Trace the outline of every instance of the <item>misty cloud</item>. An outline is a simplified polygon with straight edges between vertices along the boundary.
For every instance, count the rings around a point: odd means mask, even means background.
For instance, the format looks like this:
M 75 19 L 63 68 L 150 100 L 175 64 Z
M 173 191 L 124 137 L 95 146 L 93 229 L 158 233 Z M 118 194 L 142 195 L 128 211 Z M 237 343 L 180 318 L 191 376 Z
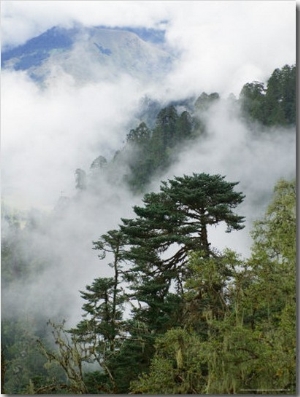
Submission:
M 227 247 L 234 249 L 246 256 L 250 254 L 251 241 L 249 233 L 252 227 L 252 222 L 258 219 L 263 215 L 270 200 L 276 182 L 281 178 L 289 180 L 295 178 L 296 162 L 296 136 L 294 128 L 274 128 L 267 130 L 259 124 L 250 126 L 242 122 L 238 111 L 229 100 L 222 100 L 214 104 L 203 116 L 206 122 L 207 132 L 205 137 L 201 137 L 195 142 L 180 153 L 178 161 L 165 175 L 163 179 L 171 179 L 175 176 L 201 172 L 224 175 L 228 181 L 239 182 L 236 189 L 246 195 L 244 202 L 236 209 L 239 214 L 246 217 L 246 227 L 241 231 L 224 234 L 225 227 L 219 226 L 210 230 L 214 245 L 220 249 Z
M 20 44 L 55 25 L 70 27 L 77 23 L 92 26 L 102 25 L 109 26 L 127 26 L 166 29 L 166 47 L 181 55 L 177 67 L 166 83 L 165 90 L 169 91 L 171 96 L 185 95 L 183 93 L 197 93 L 201 91 L 216 91 L 226 94 L 232 92 L 238 94 L 242 85 L 247 81 L 265 80 L 276 67 L 281 67 L 286 63 L 291 64 L 295 62 L 295 2 L 228 2 L 212 1 L 208 2 L 182 1 L 143 2 L 123 1 L 80 2 L 76 1 L 45 2 L 31 1 L 11 1 L 2 3 L 2 46 Z
M 100 155 L 111 157 L 116 149 L 120 149 L 127 132 L 140 96 L 137 82 L 127 76 L 119 78 L 114 84 L 103 82 L 78 87 L 68 80 L 68 76 L 63 74 L 50 84 L 46 90 L 40 90 L 24 73 L 16 72 L 3 72 L 2 81 L 2 94 L 4 99 L 2 110 L 2 127 L 4 132 L 2 140 L 2 150 L 3 172 L 2 177 L 3 195 L 14 195 L 14 199 L 21 198 L 24 204 L 53 206 L 54 201 L 62 190 L 69 194 L 73 191 L 74 183 L 73 175 L 77 167 L 88 168 L 93 160 Z
M 75 324 L 79 320 L 82 301 L 78 290 L 84 290 L 86 285 L 91 283 L 95 277 L 110 277 L 111 269 L 108 265 L 110 258 L 100 261 L 98 257 L 98 252 L 93 250 L 92 241 L 96 241 L 99 237 L 110 229 L 117 228 L 121 217 L 131 217 L 134 198 L 126 189 L 117 188 L 106 182 L 104 177 L 100 185 L 101 194 L 96 195 L 87 193 L 82 196 L 78 193 L 69 199 L 67 205 L 63 208 L 57 205 L 51 213 L 31 211 L 30 222 L 39 223 L 38 227 L 30 227 L 27 222 L 26 229 L 22 230 L 22 240 L 17 246 L 19 251 L 15 254 L 31 266 L 31 271 L 29 275 L 17 280 L 2 288 L 4 306 L 6 310 L 2 317 L 21 314 L 27 312 L 34 316 L 42 315 L 51 318 L 56 318 L 60 316 Z M 9 236 L 7 225 L 2 225 L 4 239 L 16 239 L 15 235 Z
M 81 168 L 88 172 L 92 161 L 100 155 L 110 160 L 116 151 L 123 148 L 128 131 L 138 125 L 135 115 L 142 97 L 146 95 L 163 102 L 199 95 L 204 91 L 221 93 L 224 98 L 232 91 L 238 96 L 243 84 L 256 80 L 265 81 L 275 68 L 295 61 L 295 31 L 293 2 L 116 2 L 61 2 L 12 1 L 2 3 L 3 45 L 17 45 L 55 25 L 71 27 L 74 22 L 92 25 L 161 27 L 167 30 L 165 47 L 178 55 L 174 70 L 166 78 L 147 84 L 122 73 L 112 80 L 99 80 L 98 65 L 92 60 L 87 60 L 86 68 L 93 77 L 94 82 L 78 82 L 67 70 L 53 62 L 44 88 L 38 87 L 24 72 L 2 71 L 2 196 L 6 205 L 27 211 L 33 208 L 41 210 L 44 227 L 37 232 L 28 230 L 22 254 L 28 255 L 29 251 L 44 263 L 33 279 L 16 282 L 3 290 L 5 299 L 12 311 L 29 309 L 36 313 L 44 312 L 50 317 L 62 312 L 72 321 L 78 321 L 82 302 L 79 292 L 96 277 L 110 275 L 107 261 L 100 262 L 96 252 L 92 250 L 92 241 L 110 229 L 117 228 L 121 218 L 133 217 L 132 206 L 141 202 L 141 197 L 135 197 L 124 187 L 102 180 L 99 189 L 102 194 L 80 196 L 75 190 L 75 169 Z M 222 227 L 210 230 L 212 244 L 221 249 L 226 246 L 248 255 L 251 241 L 249 235 L 252 221 L 262 215 L 278 179 L 295 177 L 295 130 L 277 129 L 267 133 L 258 126 L 254 132 L 238 118 L 238 113 L 223 99 L 206 114 L 207 135 L 178 153 L 178 162 L 161 178 L 153 182 L 151 189 L 157 192 L 161 180 L 187 174 L 204 172 L 225 175 L 227 180 L 240 182 L 237 188 L 247 196 L 238 211 L 247 218 L 246 229 L 226 235 Z M 61 196 L 67 196 L 71 204 L 61 212 L 52 211 Z M 73 54 L 75 58 L 81 56 L 82 47 L 78 46 Z

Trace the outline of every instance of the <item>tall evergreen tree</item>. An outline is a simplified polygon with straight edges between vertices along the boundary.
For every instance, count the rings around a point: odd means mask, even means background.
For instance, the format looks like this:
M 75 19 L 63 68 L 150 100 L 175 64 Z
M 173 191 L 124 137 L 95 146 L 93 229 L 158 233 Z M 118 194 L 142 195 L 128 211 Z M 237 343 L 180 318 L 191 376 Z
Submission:
M 197 98 L 197 99 L 194 106 L 195 106 L 195 109 L 199 111 L 204 111 L 208 110 L 211 105 L 220 99 L 220 97 L 218 93 L 214 93 L 208 94 L 204 92 Z
M 177 127 L 176 144 L 183 142 L 185 140 L 191 139 L 192 135 L 193 125 L 193 120 L 189 112 L 185 111 L 183 112 L 182 112 L 177 122 Z
M 127 178 L 127 181 L 132 191 L 138 192 L 144 189 L 146 185 L 150 182 L 153 172 L 153 163 L 149 146 L 151 146 L 151 131 L 143 121 L 136 129 L 131 129 L 127 136 L 127 140 L 128 162 L 130 169 L 130 174 Z
M 296 256 L 296 210 L 295 181 L 282 181 L 276 185 L 273 198 L 264 217 L 255 223 L 253 233 L 254 242 L 252 255 L 249 260 L 243 260 L 234 252 L 227 250 L 218 258 L 203 258 L 198 252 L 194 252 L 189 263 L 193 270 L 192 275 L 185 284 L 185 315 L 180 327 L 173 327 L 155 340 L 155 353 L 150 366 L 150 370 L 131 383 L 131 392 L 146 394 L 247 394 L 294 394 L 296 390 L 296 290 L 295 286 Z M 224 286 L 221 294 L 215 288 L 216 283 Z M 216 309 L 222 307 L 222 316 Z M 201 324 L 205 325 L 206 331 L 204 334 Z
M 104 259 L 108 254 L 113 261 L 108 265 L 113 269 L 113 277 L 107 278 L 98 278 L 93 281 L 92 285 L 86 287 L 87 291 L 81 291 L 82 298 L 86 301 L 83 306 L 84 314 L 85 319 L 80 322 L 77 327 L 67 331 L 86 347 L 90 352 L 89 360 L 99 364 L 99 369 L 105 370 L 106 378 L 103 374 L 102 380 L 106 385 L 103 390 L 110 391 L 117 391 L 117 386 L 110 365 L 110 361 L 119 350 L 123 342 L 125 333 L 123 320 L 124 304 L 126 297 L 121 286 L 123 279 L 123 271 L 122 264 L 124 256 L 124 248 L 125 242 L 123 234 L 116 230 L 110 230 L 106 234 L 102 235 L 98 241 L 94 242 L 94 249 L 100 251 L 99 258 Z
M 131 129 L 128 135 L 127 136 L 127 143 L 129 143 L 135 145 L 139 147 L 148 145 L 150 137 L 151 137 L 151 132 L 149 128 L 147 126 L 145 122 L 143 122 L 139 124 L 139 126 L 135 129 Z
M 234 213 L 232 209 L 242 202 L 244 197 L 241 193 L 233 191 L 237 183 L 226 182 L 221 175 L 209 175 L 204 173 L 191 176 L 178 177 L 162 183 L 160 193 L 151 193 L 144 196 L 144 207 L 135 206 L 136 219 L 123 219 L 122 231 L 127 237 L 130 248 L 125 256 L 134 263 L 128 279 L 134 292 L 136 299 L 148 305 L 136 310 L 136 316 L 143 321 L 148 322 L 155 332 L 159 332 L 179 321 L 181 314 L 181 297 L 183 290 L 183 283 L 188 273 L 187 265 L 189 253 L 193 251 L 201 251 L 203 256 L 207 257 L 214 256 L 214 252 L 208 241 L 208 226 L 226 222 L 229 231 L 242 229 L 244 218 Z
M 275 69 L 267 83 L 266 98 L 265 97 L 267 115 L 266 124 L 269 125 L 291 125 L 296 123 L 296 67 L 294 66 L 285 65 L 282 69 Z
M 267 126 L 282 125 L 295 125 L 296 121 L 296 69 L 295 65 L 292 66 L 286 65 L 284 67 L 275 69 L 269 79 L 268 79 L 266 87 L 262 82 L 254 82 L 245 84 L 242 89 L 240 95 L 239 100 L 242 112 L 244 117 L 248 117 L 252 121 L 257 121 Z
M 176 108 L 172 105 L 161 110 L 157 116 L 156 125 L 155 129 L 162 135 L 164 148 L 173 147 L 175 142 L 175 138 L 177 131 L 177 124 L 179 117 Z
M 134 211 L 137 215 L 136 219 L 123 219 L 122 231 L 128 236 L 129 242 L 132 246 L 129 256 L 133 259 L 152 260 L 154 264 L 157 260 L 171 267 L 176 264 L 185 263 L 189 250 L 202 250 L 208 255 L 212 254 L 208 240 L 208 226 L 225 222 L 227 226 L 227 232 L 243 228 L 244 217 L 235 214 L 232 210 L 244 200 L 242 193 L 233 191 L 238 182 L 226 182 L 224 176 L 216 175 L 210 175 L 203 173 L 190 176 L 177 177 L 167 182 L 162 182 L 160 193 L 151 193 L 144 196 L 144 207 L 135 206 Z M 178 250 L 167 259 L 162 259 L 157 255 L 167 251 L 173 243 L 177 244 Z
M 265 88 L 263 83 L 255 81 L 255 82 L 245 84 L 242 89 L 239 98 L 243 115 L 247 117 L 250 117 L 251 121 L 257 120 L 258 121 L 264 123 L 265 121 Z

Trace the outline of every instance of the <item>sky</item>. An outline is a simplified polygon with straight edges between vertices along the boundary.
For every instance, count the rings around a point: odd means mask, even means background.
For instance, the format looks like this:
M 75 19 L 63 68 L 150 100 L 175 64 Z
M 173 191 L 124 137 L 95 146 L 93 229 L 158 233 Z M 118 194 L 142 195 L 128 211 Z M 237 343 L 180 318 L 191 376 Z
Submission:
M 126 136 L 121 126 L 131 119 L 131 111 L 136 105 L 138 98 L 146 93 L 164 99 L 173 99 L 180 96 L 199 95 L 203 92 L 217 92 L 226 97 L 232 92 L 237 96 L 245 83 L 257 80 L 265 82 L 275 68 L 295 63 L 295 1 L 145 1 L 141 2 L 131 1 L 22 1 L 1 1 L 2 46 L 21 44 L 55 25 L 70 26 L 77 21 L 86 25 L 131 26 L 166 29 L 166 42 L 168 47 L 179 52 L 179 58 L 173 71 L 163 82 L 143 88 L 138 82 L 123 76 L 115 85 L 102 82 L 97 85 L 76 89 L 68 76 L 64 75 L 45 92 L 41 93 L 35 85 L 22 73 L 2 73 L 2 147 L 3 161 L 7 159 L 9 163 L 3 176 L 3 182 L 8 188 L 3 190 L 11 196 L 16 196 L 13 192 L 13 180 L 26 173 L 41 188 L 36 198 L 46 206 L 52 205 L 53 197 L 47 193 L 42 197 L 48 186 L 54 192 L 54 182 L 59 191 L 69 191 L 71 187 L 63 176 L 59 187 L 55 180 L 63 167 L 69 173 L 78 167 L 87 167 L 92 156 L 90 152 L 92 147 L 97 157 L 96 139 L 100 134 L 102 143 L 109 135 L 110 146 L 115 150 L 120 148 L 120 136 Z M 33 203 L 33 196 L 24 192 L 28 181 L 19 178 L 24 205 L 28 207 Z M 51 160 L 59 153 L 60 157 L 55 163 Z M 44 177 L 42 169 L 47 169 L 48 178 Z M 11 162 L 12 154 L 20 160 Z M 118 108 L 118 121 L 113 115 Z M 97 112 L 100 103 L 101 112 Z M 37 166 L 40 171 L 37 175 Z
M 290 1 L 124 1 L 5 1 L 1 1 L 2 46 L 22 44 L 27 40 L 58 24 L 69 28 L 75 21 L 86 25 L 131 26 L 166 29 L 166 38 L 168 45 L 182 51 L 182 57 L 177 71 L 172 77 L 176 82 L 178 89 L 191 84 L 199 86 L 206 90 L 231 91 L 238 91 L 245 82 L 255 80 L 264 80 L 277 67 L 281 67 L 286 63 L 291 64 L 295 62 L 295 19 L 296 1 Z
M 257 80 L 265 83 L 275 68 L 295 64 L 296 27 L 295 20 L 296 3 L 292 1 L 83 1 L 22 1 L 1 1 L 2 47 L 16 46 L 56 25 L 70 27 L 79 22 L 87 26 L 97 25 L 143 27 L 167 30 L 165 48 L 179 54 L 174 69 L 163 81 L 143 85 L 135 78 L 122 74 L 113 81 L 100 81 L 78 85 L 65 73 L 60 73 L 43 91 L 23 72 L 2 70 L 1 106 L 2 198 L 10 207 L 29 211 L 35 208 L 50 215 L 61 195 L 71 197 L 75 194 L 75 169 L 81 168 L 87 171 L 93 160 L 101 154 L 110 159 L 114 151 L 122 148 L 140 99 L 147 94 L 162 100 L 176 99 L 198 94 L 217 92 L 225 99 L 232 92 L 237 96 L 245 83 Z M 240 188 L 247 197 L 240 210 L 250 220 L 244 231 L 225 235 L 222 229 L 210 231 L 214 244 L 222 248 L 229 246 L 245 255 L 249 254 L 251 221 L 262 215 L 275 183 L 280 177 L 292 178 L 295 172 L 295 137 L 292 130 L 277 129 L 271 137 L 258 133 L 256 139 L 249 139 L 250 131 L 223 102 L 206 114 L 210 139 L 198 142 L 181 153 L 177 164 L 164 175 L 164 179 L 185 173 L 204 172 L 226 175 L 230 181 L 240 181 Z M 60 220 L 51 224 L 42 236 L 30 235 L 28 247 L 39 249 L 43 256 L 50 258 L 53 254 L 58 260 L 32 284 L 25 286 L 16 285 L 10 291 L 11 302 L 24 299 L 24 293 L 31 304 L 37 295 L 41 296 L 39 310 L 45 310 L 44 305 L 56 309 L 61 301 L 70 300 L 77 317 L 80 300 L 78 291 L 97 276 L 108 274 L 92 249 L 92 242 L 108 230 L 117 227 L 120 217 L 131 217 L 132 206 L 141 200 L 124 189 L 117 190 L 104 181 L 102 193 L 99 197 L 89 196 L 66 212 Z M 152 189 L 157 191 L 161 181 L 153 181 Z M 71 286 L 64 291 L 63 285 Z

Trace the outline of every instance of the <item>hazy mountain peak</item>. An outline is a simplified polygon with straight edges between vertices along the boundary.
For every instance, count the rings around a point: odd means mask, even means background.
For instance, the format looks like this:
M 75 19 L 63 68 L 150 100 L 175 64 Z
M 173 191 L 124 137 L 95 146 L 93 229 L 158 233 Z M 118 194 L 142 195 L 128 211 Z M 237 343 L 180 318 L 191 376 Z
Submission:
M 124 73 L 142 79 L 157 78 L 162 76 L 169 71 L 172 65 L 173 55 L 159 47 L 163 40 L 163 35 L 154 30 L 136 29 L 136 33 L 133 28 L 108 28 L 103 26 L 88 28 L 77 25 L 69 29 L 57 26 L 50 29 L 38 36 L 29 40 L 23 45 L 2 52 L 2 67 L 26 71 L 34 80 L 44 81 L 51 76 L 59 71 L 72 76 L 76 82 L 98 81 L 104 79 L 110 79 Z

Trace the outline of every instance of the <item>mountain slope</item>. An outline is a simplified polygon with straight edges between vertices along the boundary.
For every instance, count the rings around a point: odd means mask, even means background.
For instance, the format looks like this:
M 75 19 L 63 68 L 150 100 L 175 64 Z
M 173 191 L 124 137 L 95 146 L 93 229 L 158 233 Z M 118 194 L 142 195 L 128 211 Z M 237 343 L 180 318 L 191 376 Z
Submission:
M 81 26 L 69 29 L 54 27 L 37 37 L 30 40 L 23 45 L 2 52 L 2 68 L 27 71 L 34 80 L 43 81 L 50 77 L 54 77 L 61 73 L 65 73 L 72 76 L 78 82 L 95 81 L 114 78 L 123 73 L 142 79 L 156 78 L 161 77 L 169 71 L 172 65 L 173 55 L 160 48 L 162 37 L 154 32 L 139 32 L 147 41 L 143 40 L 133 31 L 100 27 L 86 28 Z

